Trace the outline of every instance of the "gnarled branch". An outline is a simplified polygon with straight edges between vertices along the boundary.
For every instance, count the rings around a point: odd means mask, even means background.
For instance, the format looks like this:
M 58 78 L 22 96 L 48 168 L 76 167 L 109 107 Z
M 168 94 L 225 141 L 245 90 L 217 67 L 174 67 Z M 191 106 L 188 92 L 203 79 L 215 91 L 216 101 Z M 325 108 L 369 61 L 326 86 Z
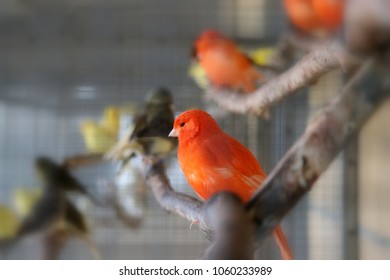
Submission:
M 352 136 L 356 134 L 378 105 L 390 92 L 390 86 L 384 83 L 384 75 L 366 63 L 348 84 L 341 93 L 332 100 L 311 122 L 302 136 L 291 148 L 270 174 L 259 190 L 251 199 L 246 206 L 256 226 L 257 238 L 259 240 L 266 235 L 278 224 L 284 216 L 311 188 L 318 177 L 322 174 Z M 363 81 L 370 83 L 370 88 L 358 93 L 353 87 L 363 76 Z
M 241 94 L 223 89 L 212 88 L 206 92 L 206 97 L 214 101 L 222 107 L 230 111 L 243 114 L 250 113 L 263 116 L 268 118 L 268 108 L 274 105 L 300 89 L 312 84 L 323 75 L 333 70 L 341 67 L 345 69 L 349 69 L 359 65 L 360 61 L 348 54 L 344 49 L 342 45 L 336 42 L 332 42 L 321 48 L 313 51 L 307 55 L 291 68 L 279 76 L 268 81 L 264 84 L 252 94 Z

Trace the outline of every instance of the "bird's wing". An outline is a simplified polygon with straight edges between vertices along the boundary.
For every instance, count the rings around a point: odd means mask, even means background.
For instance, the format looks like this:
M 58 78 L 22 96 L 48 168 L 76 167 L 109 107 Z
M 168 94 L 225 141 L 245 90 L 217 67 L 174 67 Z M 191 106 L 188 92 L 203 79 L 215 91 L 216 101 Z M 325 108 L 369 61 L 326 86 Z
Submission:
M 129 141 L 133 139 L 142 135 L 144 130 L 147 129 L 148 124 L 147 115 L 145 114 L 139 114 L 135 119 L 135 124 L 134 128 L 132 132 L 127 140 Z
M 75 230 L 80 233 L 86 233 L 88 232 L 88 228 L 85 220 L 83 216 L 79 210 L 68 200 L 66 200 L 65 209 L 65 213 L 64 217 L 66 224 L 70 226 Z
M 32 233 L 36 231 L 41 230 L 50 225 L 56 218 L 60 216 L 63 209 L 63 194 L 57 189 L 55 189 L 50 186 L 48 186 L 43 195 L 41 199 L 39 199 L 32 209 L 30 213 L 22 222 L 17 234 L 19 236 L 21 236 Z
M 260 185 L 264 179 L 265 175 L 255 157 L 241 144 L 236 140 L 229 136 L 217 135 L 204 140 L 201 144 L 203 146 L 196 145 L 192 148 L 186 151 L 185 162 L 181 162 L 182 169 L 188 181 L 194 188 L 198 195 L 205 199 L 217 191 L 225 190 L 232 191 L 239 195 L 242 199 L 247 200 Z M 184 161 L 181 155 L 180 158 L 181 161 Z

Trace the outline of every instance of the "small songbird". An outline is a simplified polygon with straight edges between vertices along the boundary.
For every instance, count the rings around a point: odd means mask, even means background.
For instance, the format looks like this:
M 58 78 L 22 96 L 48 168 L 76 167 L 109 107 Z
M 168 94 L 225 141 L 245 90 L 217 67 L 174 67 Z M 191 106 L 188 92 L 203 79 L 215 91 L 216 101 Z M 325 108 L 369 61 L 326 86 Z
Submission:
M 257 160 L 245 146 L 227 134 L 223 132 L 211 115 L 201 110 L 188 110 L 179 115 L 176 119 L 172 130 L 169 135 L 171 137 L 178 137 L 179 141 L 178 152 L 178 158 L 180 166 L 187 180 L 197 194 L 203 199 L 207 200 L 216 193 L 222 191 L 229 191 L 234 193 L 241 198 L 243 202 L 247 202 L 264 180 L 266 176 Z M 292 255 L 285 237 L 279 224 L 273 231 L 274 237 L 280 249 L 283 259 L 292 259 Z
M 262 75 L 256 68 L 252 60 L 238 48 L 234 41 L 227 38 L 216 30 L 209 29 L 202 32 L 193 44 L 193 56 L 198 62 L 206 73 L 208 79 L 214 87 L 224 87 L 246 93 L 250 93 L 254 91 L 262 79 Z
M 164 156 L 170 153 L 176 149 L 177 143 L 176 139 L 170 139 L 167 136 L 172 127 L 174 119 L 174 114 L 173 99 L 170 91 L 164 88 L 159 88 L 148 93 L 148 99 L 145 107 L 142 113 L 137 116 L 134 121 L 134 126 L 131 126 L 125 134 L 111 150 L 106 153 L 105 158 L 113 160 L 121 160 L 129 158 L 135 153 L 143 155 L 151 155 Z

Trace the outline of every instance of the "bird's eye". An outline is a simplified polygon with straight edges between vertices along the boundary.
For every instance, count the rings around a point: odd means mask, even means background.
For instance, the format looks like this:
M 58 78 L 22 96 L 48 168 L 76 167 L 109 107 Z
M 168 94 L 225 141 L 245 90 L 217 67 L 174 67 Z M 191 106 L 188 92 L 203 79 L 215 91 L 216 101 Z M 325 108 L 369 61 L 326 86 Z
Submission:
M 185 125 L 185 123 L 183 121 L 181 124 L 180 122 L 180 127 L 184 127 Z

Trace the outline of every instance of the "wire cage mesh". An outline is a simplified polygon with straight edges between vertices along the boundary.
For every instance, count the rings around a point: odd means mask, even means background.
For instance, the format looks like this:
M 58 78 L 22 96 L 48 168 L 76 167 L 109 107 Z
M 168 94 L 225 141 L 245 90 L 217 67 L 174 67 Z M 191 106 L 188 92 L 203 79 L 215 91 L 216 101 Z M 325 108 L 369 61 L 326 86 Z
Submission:
M 119 105 L 131 102 L 142 104 L 148 91 L 156 87 L 165 86 L 173 92 L 176 113 L 192 108 L 206 108 L 208 104 L 202 100 L 201 91 L 187 75 L 192 42 L 203 29 L 211 27 L 218 29 L 245 47 L 272 46 L 288 29 L 288 22 L 282 8 L 282 1 L 251 0 L 187 1 L 172 0 L 166 1 L 149 0 L 145 1 L 60 1 L 8 1 L 4 0 L 0 15 L 0 203 L 12 208 L 13 191 L 17 187 L 33 188 L 38 185 L 32 161 L 38 155 L 48 156 L 59 162 L 67 156 L 86 152 L 79 124 L 86 118 L 100 119 L 102 110 L 109 105 Z M 359 173 L 359 208 L 345 196 L 344 190 L 348 151 L 340 155 L 306 197 L 287 215 L 282 224 L 295 257 L 301 259 L 388 258 L 390 254 L 388 247 L 390 236 L 379 224 L 386 219 L 379 216 L 382 204 L 369 204 L 369 210 L 378 215 L 376 224 L 370 226 L 365 207 L 365 191 L 373 202 L 381 196 L 378 189 L 368 191 L 370 177 L 361 173 L 373 165 L 361 161 L 363 166 Z M 82 201 L 77 201 L 87 218 L 94 239 L 104 259 L 194 259 L 200 256 L 209 243 L 202 235 L 197 226 L 163 210 L 155 200 L 150 191 L 146 189 L 146 205 L 140 228 L 132 229 L 123 224 L 109 207 L 96 207 Z M 270 120 L 242 115 L 225 114 L 217 120 L 223 129 L 251 149 L 268 174 L 303 132 L 310 117 L 329 100 L 342 87 L 343 75 L 338 72 L 329 74 L 315 86 L 292 97 L 272 110 Z M 79 169 L 71 172 L 93 192 L 99 179 L 112 179 L 115 173 L 115 165 L 108 163 Z M 39 234 L 25 237 L 13 250 L 0 251 L 0 259 L 40 259 Z M 194 196 L 178 165 L 177 157 L 169 160 L 168 175 L 174 189 Z M 351 233 L 344 227 L 351 213 L 360 213 L 363 218 L 354 225 L 354 230 L 361 232 L 359 244 L 366 249 L 353 253 L 345 245 Z M 76 238 L 68 242 L 60 256 L 65 259 L 87 259 L 93 257 L 83 242 Z M 268 238 L 258 250 L 256 257 L 262 259 L 279 259 L 279 253 L 272 239 Z M 368 132 L 363 131 L 363 138 L 355 153 L 365 150 L 370 146 Z M 384 178 L 377 185 L 384 184 L 389 181 Z M 359 171 L 355 165 L 354 175 Z

